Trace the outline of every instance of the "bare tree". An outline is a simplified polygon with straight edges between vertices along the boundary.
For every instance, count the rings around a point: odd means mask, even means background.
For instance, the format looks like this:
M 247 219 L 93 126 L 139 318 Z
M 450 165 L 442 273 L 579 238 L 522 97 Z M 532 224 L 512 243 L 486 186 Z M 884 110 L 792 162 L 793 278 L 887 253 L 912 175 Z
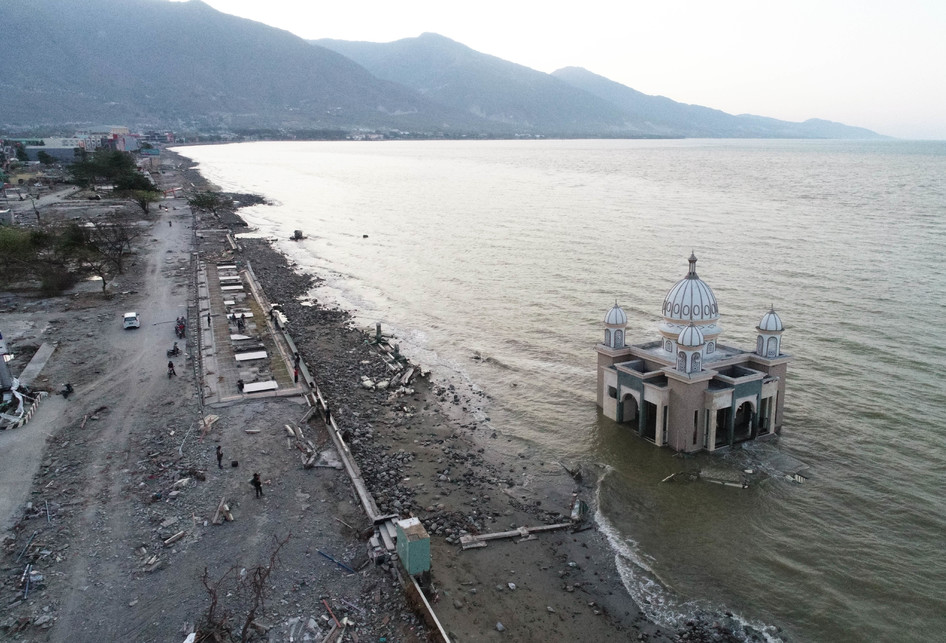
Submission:
M 234 627 L 239 627 L 238 640 L 244 643 L 249 640 L 251 629 L 260 610 L 264 608 L 268 587 L 266 582 L 279 561 L 279 552 L 291 537 L 291 532 L 281 541 L 274 537 L 274 549 L 270 555 L 267 565 L 257 565 L 250 569 L 243 569 L 239 571 L 237 566 L 232 566 L 214 582 L 205 566 L 201 581 L 208 594 L 210 603 L 197 629 L 196 642 L 213 641 L 217 643 L 224 641 L 232 641 L 237 633 Z M 231 620 L 238 612 L 244 614 L 241 624 L 231 624 Z M 221 605 L 221 597 L 232 597 L 235 604 Z
M 125 255 L 130 253 L 132 244 L 142 233 L 141 229 L 132 222 L 124 215 L 115 213 L 101 218 L 84 220 L 84 226 L 87 231 L 89 244 L 94 246 L 96 250 L 110 260 L 119 274 L 123 273 Z

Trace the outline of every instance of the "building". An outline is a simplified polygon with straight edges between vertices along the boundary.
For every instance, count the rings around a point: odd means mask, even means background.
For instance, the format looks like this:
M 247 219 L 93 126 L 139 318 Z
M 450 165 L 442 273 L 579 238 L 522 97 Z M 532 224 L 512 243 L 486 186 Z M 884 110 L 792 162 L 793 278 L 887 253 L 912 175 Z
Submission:
M 713 291 L 696 273 L 697 258 L 691 254 L 688 274 L 673 286 L 664 299 L 657 340 L 641 344 L 626 346 L 627 316 L 617 304 L 609 310 L 604 319 L 604 341 L 596 346 L 598 357 L 597 402 L 604 415 L 635 430 L 640 436 L 658 445 L 685 452 L 714 451 L 741 442 L 779 433 L 782 427 L 787 366 L 792 358 L 781 350 L 783 322 L 773 308 L 763 315 L 756 329 L 757 339 L 755 352 L 720 344 L 719 308 Z

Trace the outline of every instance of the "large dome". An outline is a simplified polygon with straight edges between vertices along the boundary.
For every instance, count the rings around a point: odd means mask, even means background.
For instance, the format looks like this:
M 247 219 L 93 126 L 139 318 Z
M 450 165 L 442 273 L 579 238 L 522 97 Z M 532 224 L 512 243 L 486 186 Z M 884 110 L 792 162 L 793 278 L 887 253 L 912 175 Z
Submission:
M 687 275 L 673 286 L 665 297 L 662 312 L 666 321 L 684 325 L 694 322 L 701 324 L 711 323 L 719 319 L 718 305 L 712 289 L 702 280 L 697 275 L 695 267 L 698 258 L 692 253 L 689 259 L 689 270 Z

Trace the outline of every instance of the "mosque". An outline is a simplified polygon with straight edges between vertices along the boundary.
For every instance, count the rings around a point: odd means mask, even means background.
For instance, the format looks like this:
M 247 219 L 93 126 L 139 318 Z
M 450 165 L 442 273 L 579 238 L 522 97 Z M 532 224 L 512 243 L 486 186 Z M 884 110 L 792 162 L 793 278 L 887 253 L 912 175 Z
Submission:
M 773 308 L 763 315 L 757 327 L 756 350 L 751 352 L 718 343 L 721 331 L 717 301 L 711 288 L 696 275 L 696 255 L 690 254 L 688 274 L 670 289 L 663 302 L 663 320 L 658 324 L 659 340 L 629 346 L 624 344 L 628 317 L 617 304 L 609 310 L 604 320 L 604 341 L 596 346 L 598 356 L 597 403 L 605 416 L 630 426 L 642 437 L 656 444 L 684 452 L 711 451 L 730 447 L 737 443 L 779 433 L 783 422 L 786 369 L 792 358 L 781 350 L 783 323 Z

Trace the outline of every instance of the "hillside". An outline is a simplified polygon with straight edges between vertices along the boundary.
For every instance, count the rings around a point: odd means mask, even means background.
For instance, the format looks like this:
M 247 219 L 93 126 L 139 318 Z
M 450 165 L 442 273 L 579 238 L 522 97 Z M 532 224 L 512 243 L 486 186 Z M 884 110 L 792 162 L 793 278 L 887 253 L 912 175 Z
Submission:
M 874 138 L 877 134 L 867 130 L 819 120 L 795 123 L 751 115 L 736 116 L 710 108 L 679 103 L 664 97 L 650 96 L 577 67 L 571 67 L 546 74 L 478 52 L 442 36 L 427 33 L 420 36 L 387 43 L 356 42 L 325 39 L 310 42 L 347 56 L 380 78 L 405 85 L 444 106 L 513 125 L 521 131 L 596 136 L 620 136 L 777 138 Z
M 410 88 L 441 105 L 484 118 L 491 122 L 511 125 L 520 132 L 553 135 L 581 135 L 598 136 L 647 134 L 628 122 L 622 110 L 547 74 L 479 52 L 437 34 L 425 33 L 420 36 L 389 43 L 355 42 L 325 39 L 310 42 L 347 56 L 378 77 Z
M 3 57 L 7 62 L 0 83 L 3 107 L 0 125 L 96 122 L 215 127 L 349 128 L 366 127 L 441 127 L 445 129 L 481 127 L 479 120 L 435 105 L 407 88 L 377 79 L 355 63 L 331 51 L 313 46 L 288 32 L 218 12 L 202 2 L 172 3 L 160 0 L 5 0 L 0 6 Z
M 747 137 L 768 138 L 878 138 L 877 134 L 869 130 L 817 119 L 797 123 L 750 115 L 733 115 L 717 110 L 705 107 L 680 103 L 665 97 L 647 95 L 578 67 L 568 67 L 553 72 L 552 76 L 600 98 L 621 109 L 643 129 L 649 128 L 656 133 L 689 137 L 722 137 L 743 138 Z

